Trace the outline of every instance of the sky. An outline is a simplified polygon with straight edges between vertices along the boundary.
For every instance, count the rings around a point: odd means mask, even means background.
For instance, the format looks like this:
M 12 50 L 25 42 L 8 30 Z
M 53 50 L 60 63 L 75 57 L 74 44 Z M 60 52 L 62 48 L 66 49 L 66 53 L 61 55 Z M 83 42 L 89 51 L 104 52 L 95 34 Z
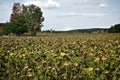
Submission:
M 112 26 L 110 25 L 114 25 L 120 23 L 120 0 L 0 0 L 0 23 L 9 22 L 11 11 L 12 13 L 12 9 L 13 3 L 14 3 L 18 2 L 25 5 L 33 4 L 41 8 L 43 12 L 43 16 L 45 17 L 44 25 L 42 29 L 43 30 L 51 30 L 49 29 L 58 30 L 63 30 L 80 29 L 97 28 L 108 28 Z

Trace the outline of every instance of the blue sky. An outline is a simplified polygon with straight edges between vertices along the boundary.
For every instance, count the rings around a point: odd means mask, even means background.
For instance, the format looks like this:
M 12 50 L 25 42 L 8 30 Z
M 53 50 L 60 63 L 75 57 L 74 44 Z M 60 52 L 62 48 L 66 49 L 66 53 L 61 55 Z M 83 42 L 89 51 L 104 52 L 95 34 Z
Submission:
M 51 29 L 58 30 L 66 30 L 75 29 L 92 28 L 108 28 L 112 25 L 119 23 L 120 23 L 120 4 L 119 6 L 120 0 L 0 0 L 0 22 L 8 22 L 9 20 L 10 15 L 12 11 L 12 7 L 13 3 L 17 2 L 21 2 L 19 3 L 27 5 L 31 4 L 35 4 L 37 6 L 41 7 L 45 18 L 43 30 L 47 30 L 53 28 Z

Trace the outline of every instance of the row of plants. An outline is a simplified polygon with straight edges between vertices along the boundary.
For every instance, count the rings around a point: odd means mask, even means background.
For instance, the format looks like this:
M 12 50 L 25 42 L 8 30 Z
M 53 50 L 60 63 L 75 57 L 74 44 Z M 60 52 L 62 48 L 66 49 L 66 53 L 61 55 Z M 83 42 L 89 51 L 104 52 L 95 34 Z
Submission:
M 5 37 L 0 37 L 0 80 L 120 80 L 120 38 L 119 34 L 69 34 L 55 34 L 51 35 L 47 35 L 32 37 L 27 37 L 23 36 L 19 37 L 15 36 Z

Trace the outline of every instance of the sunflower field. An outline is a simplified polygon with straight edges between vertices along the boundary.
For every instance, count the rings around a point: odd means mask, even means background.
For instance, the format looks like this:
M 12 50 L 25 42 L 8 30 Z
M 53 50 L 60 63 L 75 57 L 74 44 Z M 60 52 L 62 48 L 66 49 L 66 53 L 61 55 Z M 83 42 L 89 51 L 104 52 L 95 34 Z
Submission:
M 94 33 L 88 34 L 79 34 L 75 33 L 77 34 L 59 34 L 41 35 L 33 37 L 29 36 L 10 36 L 6 37 L 2 36 L 0 38 L 0 80 L 120 80 L 120 34 L 106 34 L 108 33 L 100 34 L 92 34 Z

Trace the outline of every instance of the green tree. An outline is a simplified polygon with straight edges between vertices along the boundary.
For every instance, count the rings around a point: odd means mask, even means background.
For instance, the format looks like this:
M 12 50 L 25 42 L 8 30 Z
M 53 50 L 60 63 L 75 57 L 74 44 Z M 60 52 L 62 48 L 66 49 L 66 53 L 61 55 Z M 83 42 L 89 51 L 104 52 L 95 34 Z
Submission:
M 117 25 L 111 26 L 111 28 L 107 31 L 110 33 L 120 33 L 120 24 L 115 24 Z
M 4 29 L 4 33 L 7 34 L 14 33 L 12 34 L 20 35 L 26 32 L 31 32 L 31 35 L 36 35 L 36 33 L 37 29 L 41 29 L 42 25 L 43 20 L 44 22 L 44 17 L 42 16 L 43 14 L 40 8 L 34 5 L 25 6 L 20 4 L 21 3 L 14 3 L 12 11 L 13 11 L 10 18 L 9 26 L 6 26 Z
M 10 30 L 11 26 L 10 28 L 10 23 L 9 22 L 5 23 L 5 25 L 3 27 L 3 34 L 6 35 L 10 34 L 11 32 L 11 28 Z
M 18 35 L 20 35 L 26 32 L 27 32 L 27 26 L 25 25 L 25 21 L 24 16 L 22 12 L 23 8 L 22 10 L 22 5 L 19 4 L 21 3 L 14 3 L 11 16 L 10 18 L 10 22 L 7 24 L 9 25 L 4 28 L 4 34 L 8 34 L 12 33 Z
M 28 31 L 32 32 L 31 33 L 31 35 L 36 35 L 36 32 L 39 28 L 40 30 L 43 25 L 42 23 L 44 20 L 43 14 L 40 8 L 34 5 L 24 6 L 23 4 L 23 13 L 25 16 L 26 25 L 28 26 Z
M 0 35 L 4 34 L 3 33 L 3 28 L 5 24 L 6 23 L 0 23 Z

